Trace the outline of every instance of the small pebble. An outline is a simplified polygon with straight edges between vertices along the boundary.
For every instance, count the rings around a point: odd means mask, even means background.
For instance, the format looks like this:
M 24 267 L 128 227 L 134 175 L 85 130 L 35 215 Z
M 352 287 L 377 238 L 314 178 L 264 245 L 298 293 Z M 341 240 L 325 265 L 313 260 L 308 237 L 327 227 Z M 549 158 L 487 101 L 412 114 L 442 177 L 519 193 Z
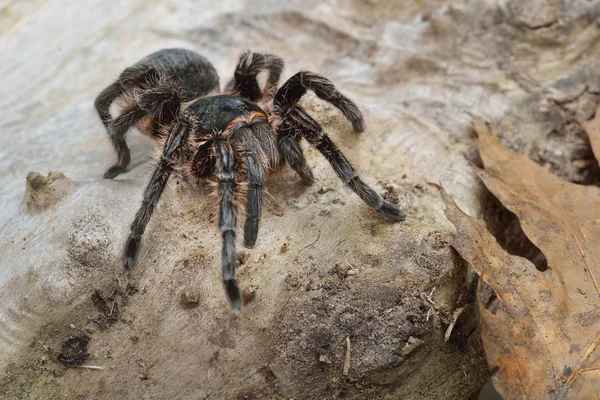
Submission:
M 247 305 L 255 299 L 256 293 L 258 287 L 254 285 L 253 285 L 248 288 L 245 288 L 242 292 L 243 303 Z
M 200 294 L 198 290 L 194 288 L 186 288 L 183 293 L 182 295 L 181 302 L 183 306 L 190 308 L 194 308 L 198 306 L 200 301 Z

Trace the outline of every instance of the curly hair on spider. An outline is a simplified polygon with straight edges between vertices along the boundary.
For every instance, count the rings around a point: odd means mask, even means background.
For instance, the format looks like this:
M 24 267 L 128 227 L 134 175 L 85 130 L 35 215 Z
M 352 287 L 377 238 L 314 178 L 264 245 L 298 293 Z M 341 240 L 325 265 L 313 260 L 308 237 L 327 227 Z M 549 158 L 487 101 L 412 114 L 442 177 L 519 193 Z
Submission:
M 227 298 L 234 309 L 240 310 L 243 302 L 235 271 L 236 263 L 235 244 L 239 190 L 242 185 L 247 185 L 244 245 L 251 249 L 256 242 L 263 201 L 263 184 L 267 175 L 280 170 L 288 163 L 305 184 L 313 184 L 314 176 L 305 159 L 300 143 L 303 138 L 324 156 L 342 181 L 370 207 L 391 221 L 403 221 L 406 215 L 395 205 L 386 201 L 360 178 L 357 172 L 315 119 L 297 103 L 308 90 L 338 108 L 352 124 L 354 131 L 361 132 L 365 129 L 363 116 L 356 104 L 340 93 L 328 79 L 311 72 L 297 72 L 278 89 L 279 80 L 284 65 L 282 59 L 274 55 L 246 52 L 240 56 L 233 78 L 226 86 L 225 93 L 220 94 L 219 78 L 215 69 L 207 59 L 193 51 L 181 49 L 164 49 L 151 54 L 123 71 L 117 80 L 101 92 L 95 102 L 96 109 L 107 130 L 117 155 L 117 161 L 103 176 L 110 179 L 125 171 L 130 161 L 130 153 L 124 136 L 135 124 L 141 132 L 162 143 L 162 154 L 143 195 L 142 204 L 133 221 L 123 254 L 124 266 L 130 268 L 135 263 L 140 247 L 142 236 L 171 174 L 184 169 L 197 178 L 211 180 L 217 184 L 219 199 L 218 225 L 222 236 L 222 276 Z M 109 109 L 116 98 L 122 98 L 126 105 L 118 117 L 112 118 Z M 262 88 L 256 78 L 261 71 L 269 74 Z

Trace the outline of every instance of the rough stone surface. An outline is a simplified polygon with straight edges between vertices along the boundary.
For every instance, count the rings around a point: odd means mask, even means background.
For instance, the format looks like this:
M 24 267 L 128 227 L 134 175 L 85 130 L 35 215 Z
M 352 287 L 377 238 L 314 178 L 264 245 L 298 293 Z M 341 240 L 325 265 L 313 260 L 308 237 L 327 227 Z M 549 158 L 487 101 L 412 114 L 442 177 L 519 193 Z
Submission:
M 5 4 L 0 13 L 0 77 L 0 267 L 0 398 L 158 398 L 235 399 L 250 398 L 465 399 L 489 378 L 471 311 L 462 313 L 447 344 L 443 335 L 457 307 L 472 310 L 465 287 L 466 267 L 448 246 L 455 232 L 444 216 L 435 183 L 441 183 L 467 212 L 486 214 L 485 194 L 468 161 L 478 162 L 469 121 L 472 113 L 490 121 L 505 143 L 574 182 L 596 182 L 598 169 L 578 122 L 590 116 L 600 93 L 598 6 L 595 2 L 536 1 L 544 11 L 519 6 L 520 1 L 431 0 L 420 2 L 390 1 L 182 1 L 76 2 L 32 0 Z M 336 109 L 308 95 L 303 104 L 317 117 L 366 180 L 408 212 L 407 222 L 391 225 L 374 214 L 340 182 L 316 150 L 306 149 L 317 183 L 304 188 L 288 169 L 268 179 L 265 211 L 255 249 L 240 249 L 239 276 L 247 305 L 240 314 L 229 310 L 219 278 L 220 237 L 215 227 L 217 215 L 210 189 L 172 178 L 145 235 L 137 266 L 126 272 L 119 261 L 122 247 L 148 178 L 152 143 L 134 131 L 128 136 L 133 160 L 130 170 L 111 182 L 100 178 L 115 157 L 92 105 L 95 97 L 124 68 L 153 51 L 168 47 L 185 47 L 199 51 L 215 64 L 224 86 L 241 51 L 249 48 L 277 53 L 287 61 L 283 79 L 305 68 L 325 75 L 360 105 L 366 116 L 368 131 L 356 136 Z M 61 171 L 70 182 L 53 200 L 34 212 L 27 210 L 26 176 L 37 171 L 49 191 L 65 178 L 47 182 L 46 171 Z M 103 369 L 68 368 L 56 361 L 63 342 L 81 330 L 90 336 L 85 364 Z M 343 372 L 347 336 L 353 344 L 348 375 Z M 183 306 L 191 287 L 198 296 L 198 307 Z

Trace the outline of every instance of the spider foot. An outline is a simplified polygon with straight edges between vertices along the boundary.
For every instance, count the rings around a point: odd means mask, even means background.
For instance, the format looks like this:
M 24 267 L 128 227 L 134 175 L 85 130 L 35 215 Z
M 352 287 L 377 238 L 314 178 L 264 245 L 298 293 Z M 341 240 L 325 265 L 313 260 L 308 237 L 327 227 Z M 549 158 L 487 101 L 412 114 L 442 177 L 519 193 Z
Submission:
M 302 170 L 297 171 L 301 178 L 302 183 L 307 186 L 314 184 L 315 180 L 312 170 L 306 165 L 305 168 L 301 169 Z
M 139 251 L 141 240 L 140 238 L 135 238 L 130 236 L 127 241 L 125 247 L 124 251 L 123 258 L 124 267 L 129 269 L 133 266 L 137 257 Z
M 360 114 L 356 116 L 352 116 L 354 117 L 350 119 L 353 127 L 353 129 L 356 133 L 360 133 L 364 132 L 366 128 L 363 116 Z
M 386 218 L 395 221 L 404 221 L 407 215 L 399 208 L 395 205 L 391 203 L 384 201 L 380 208 L 377 211 Z
M 254 248 L 256 242 L 258 231 L 259 223 L 258 225 L 258 220 L 247 219 L 245 223 L 244 232 L 244 246 L 249 249 Z
M 231 306 L 234 310 L 238 311 L 242 309 L 243 303 L 241 292 L 239 285 L 236 279 L 228 279 L 223 282 L 226 293 L 227 298 L 230 302 Z
M 126 167 L 118 166 L 120 165 L 115 165 L 108 169 L 103 176 L 106 179 L 112 179 L 124 172 L 126 171 Z

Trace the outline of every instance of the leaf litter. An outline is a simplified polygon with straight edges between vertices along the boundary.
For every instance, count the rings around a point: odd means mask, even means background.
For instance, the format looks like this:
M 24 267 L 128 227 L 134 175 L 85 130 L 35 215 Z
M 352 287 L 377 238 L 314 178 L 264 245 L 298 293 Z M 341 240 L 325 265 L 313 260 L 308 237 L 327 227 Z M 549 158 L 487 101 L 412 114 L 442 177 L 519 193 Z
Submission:
M 493 379 L 495 387 L 505 399 L 577 399 L 600 398 L 600 187 L 573 184 L 557 177 L 526 157 L 519 155 L 504 147 L 482 120 L 474 119 L 479 150 L 485 169 L 475 168 L 477 174 L 486 186 L 508 210 L 516 214 L 527 237 L 540 249 L 548 260 L 548 270 L 539 272 L 529 260 L 506 252 L 486 228 L 482 220 L 466 215 L 443 190 L 442 196 L 446 206 L 446 216 L 456 226 L 457 236 L 453 246 L 465 260 L 471 263 L 484 282 L 496 292 L 500 304 L 493 314 L 479 301 L 482 336 L 488 363 L 498 369 Z M 600 137 L 600 118 L 597 112 L 596 118 L 584 125 L 594 144 Z

